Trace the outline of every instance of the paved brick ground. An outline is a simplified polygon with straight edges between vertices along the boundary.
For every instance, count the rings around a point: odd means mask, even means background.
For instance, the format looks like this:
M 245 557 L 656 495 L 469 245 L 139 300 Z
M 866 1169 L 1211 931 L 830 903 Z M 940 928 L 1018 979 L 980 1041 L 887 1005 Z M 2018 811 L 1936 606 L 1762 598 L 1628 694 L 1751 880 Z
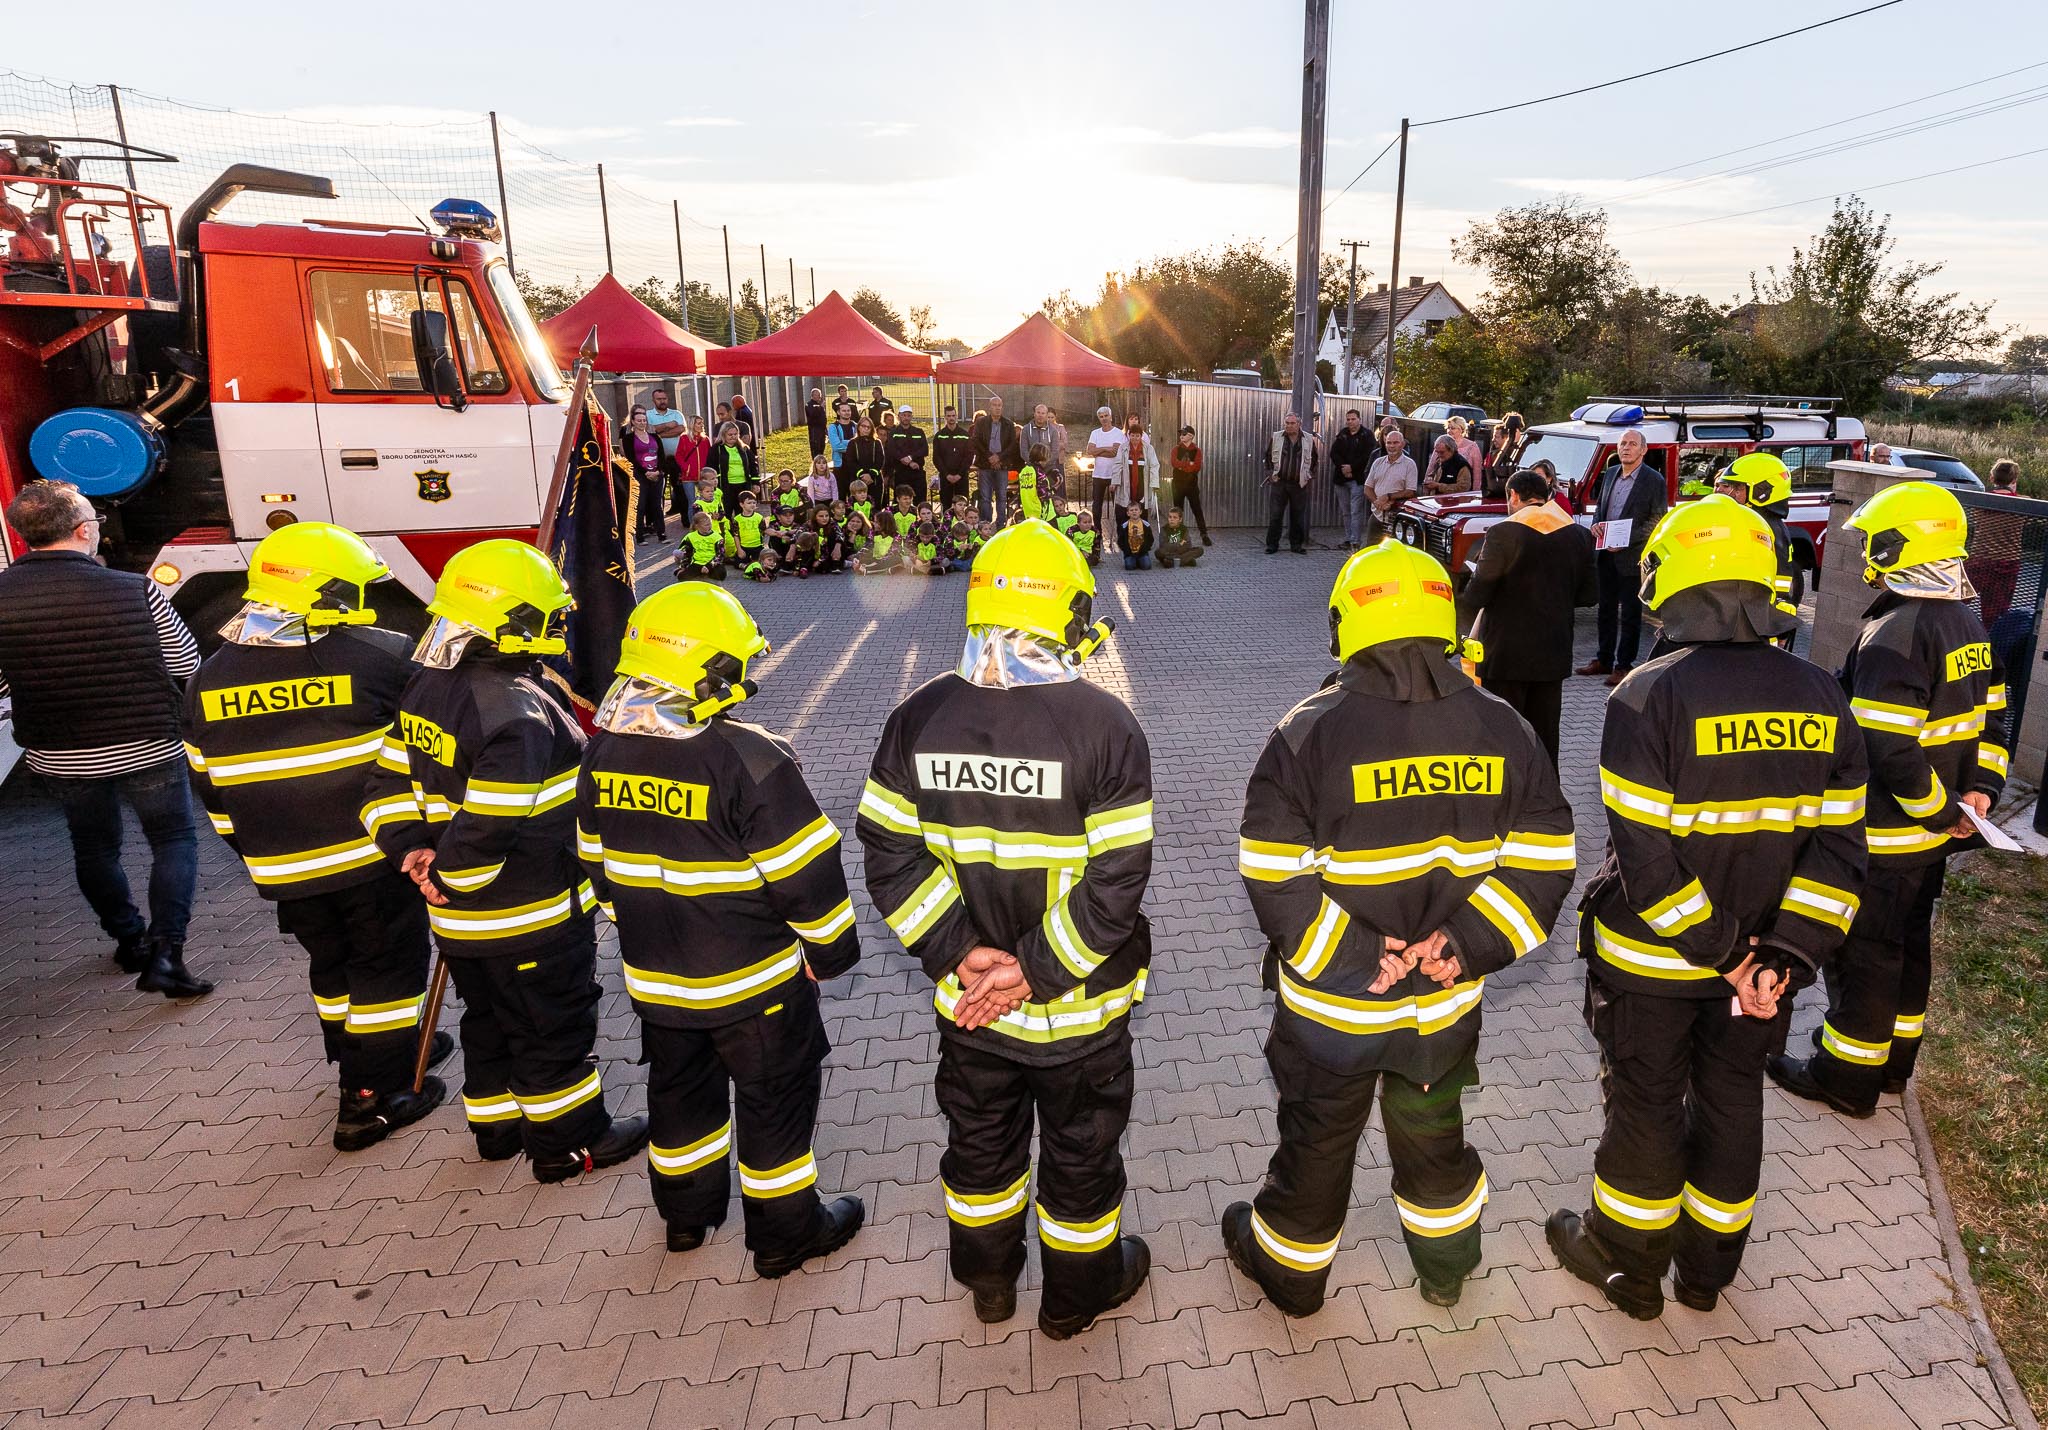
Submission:
M 173 1006 L 125 987 L 73 889 L 60 821 L 18 784 L 0 808 L 0 1184 L 0 1422 L 169 1427 L 306 1425 L 860 1427 L 1338 1426 L 1927 1427 L 2005 1423 L 1950 1289 L 1912 1144 L 1893 1099 L 1869 1122 L 1840 1121 L 1770 1093 L 1764 1192 L 1742 1281 L 1711 1316 L 1672 1306 L 1657 1324 L 1629 1321 L 1552 1264 L 1540 1228 L 1550 1208 L 1585 1205 L 1600 1114 L 1569 933 L 1491 983 L 1470 1129 L 1493 1183 L 1482 1271 L 1451 1312 L 1421 1302 L 1396 1227 L 1382 1137 L 1367 1138 L 1329 1307 L 1307 1322 L 1284 1322 L 1226 1266 L 1216 1216 L 1260 1178 L 1274 1133 L 1252 926 L 1233 863 L 1244 775 L 1272 721 L 1327 673 L 1322 606 L 1335 555 L 1261 557 L 1247 533 L 1230 533 L 1205 570 L 1106 576 L 1100 606 L 1123 626 L 1095 673 L 1135 705 L 1153 738 L 1160 836 L 1150 901 L 1158 948 L 1153 991 L 1134 1023 L 1140 1060 L 1125 1225 L 1149 1238 L 1156 1270 L 1139 1298 L 1083 1339 L 1055 1345 L 1036 1333 L 1034 1289 L 1009 1327 L 986 1333 L 945 1271 L 929 989 L 857 892 L 867 957 L 826 999 L 834 1041 L 817 1144 L 822 1186 L 865 1195 L 870 1226 L 822 1268 L 768 1284 L 746 1270 L 735 1215 L 705 1250 L 669 1257 L 638 1166 L 543 1189 L 518 1165 L 478 1163 L 454 1109 L 355 1157 L 330 1150 L 333 1090 L 297 954 L 216 842 L 206 841 L 192 954 L 222 988 L 207 1002 Z M 744 592 L 776 644 L 753 716 L 792 733 L 827 810 L 848 831 L 874 731 L 898 697 L 955 659 L 962 581 L 830 579 Z M 1581 680 L 1567 694 L 1569 783 L 1587 856 L 1601 840 L 1593 767 L 1603 691 Z M 634 1022 L 609 956 L 602 1048 L 609 1085 L 629 1112 L 644 1102 Z

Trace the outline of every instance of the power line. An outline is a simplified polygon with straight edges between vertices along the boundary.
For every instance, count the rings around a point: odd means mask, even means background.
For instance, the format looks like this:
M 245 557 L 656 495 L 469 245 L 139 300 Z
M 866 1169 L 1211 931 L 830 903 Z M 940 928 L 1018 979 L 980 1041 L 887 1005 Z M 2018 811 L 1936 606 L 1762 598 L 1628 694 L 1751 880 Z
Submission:
M 1806 136 L 1929 101 L 2047 66 L 2048 59 L 1903 101 L 1826 123 L 1695 159 L 1678 163 L 1631 177 L 1625 182 L 1635 183 L 1706 163 Z
M 1904 0 L 1880 0 L 1880 3 L 1791 30 L 1646 71 L 1550 95 L 1463 114 L 1416 122 L 1412 128 L 1429 127 L 1512 111 L 1589 93 L 1678 70 L 1807 33 L 1900 4 Z
M 1914 176 L 1863 186 L 1846 186 L 1831 193 L 1816 195 L 1785 203 L 1630 231 L 1616 237 L 1660 232 L 1776 212 L 1839 196 L 1841 192 L 1866 193 L 1995 165 L 2041 154 L 2048 153 L 2048 145 L 2038 148 L 1942 169 Z

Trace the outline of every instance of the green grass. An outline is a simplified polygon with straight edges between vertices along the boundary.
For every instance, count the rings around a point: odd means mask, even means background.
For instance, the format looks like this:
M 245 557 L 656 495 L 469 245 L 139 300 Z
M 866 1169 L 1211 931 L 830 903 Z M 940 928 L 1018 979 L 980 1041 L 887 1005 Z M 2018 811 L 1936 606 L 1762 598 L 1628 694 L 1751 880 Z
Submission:
M 1968 873 L 1951 873 L 1936 929 L 1936 957 L 1925 1044 L 1917 1071 L 1919 1092 L 1979 1292 L 2001 1344 L 2037 1416 L 2048 1412 L 2048 1226 L 2048 861 L 2016 856 L 1979 856 Z
M 785 467 L 801 477 L 809 471 L 810 457 L 807 428 L 798 426 L 771 433 L 764 440 L 762 451 L 764 472 L 771 477 Z M 930 385 L 919 381 L 883 382 L 884 397 L 896 406 L 907 402 L 913 407 L 917 424 L 929 435 L 938 425 L 931 418 Z M 860 415 L 864 415 L 873 384 L 849 392 L 856 400 Z M 939 384 L 940 406 L 956 400 L 957 387 L 947 384 Z M 827 405 L 835 398 L 835 385 L 826 385 Z
M 1873 438 L 1897 446 L 1917 447 L 1949 453 L 1963 460 L 1988 483 L 1991 464 L 2002 457 L 2018 461 L 2021 472 L 2019 488 L 2023 495 L 2048 498 L 2048 423 L 2002 423 L 1988 428 L 1951 426 L 1918 421 L 1911 423 L 1871 422 L 1868 429 Z

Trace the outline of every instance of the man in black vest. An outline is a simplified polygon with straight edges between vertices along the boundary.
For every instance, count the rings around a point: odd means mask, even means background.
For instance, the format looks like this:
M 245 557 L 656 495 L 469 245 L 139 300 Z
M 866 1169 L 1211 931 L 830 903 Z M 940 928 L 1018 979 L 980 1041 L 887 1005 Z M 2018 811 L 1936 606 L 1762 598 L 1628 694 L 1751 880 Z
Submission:
M 143 576 L 109 570 L 95 561 L 101 526 L 91 504 L 72 484 L 37 481 L 24 488 L 8 509 L 7 519 L 31 549 L 0 576 L 0 697 L 13 695 L 15 732 L 31 769 L 43 776 L 66 814 L 79 886 L 115 945 L 114 958 L 121 971 L 138 975 L 136 987 L 175 998 L 204 997 L 214 986 L 189 974 L 182 955 L 196 884 L 196 839 L 179 726 L 182 683 L 200 664 L 194 638 L 155 584 Z M 123 800 L 136 811 L 152 851 L 148 920 L 135 908 L 121 860 Z

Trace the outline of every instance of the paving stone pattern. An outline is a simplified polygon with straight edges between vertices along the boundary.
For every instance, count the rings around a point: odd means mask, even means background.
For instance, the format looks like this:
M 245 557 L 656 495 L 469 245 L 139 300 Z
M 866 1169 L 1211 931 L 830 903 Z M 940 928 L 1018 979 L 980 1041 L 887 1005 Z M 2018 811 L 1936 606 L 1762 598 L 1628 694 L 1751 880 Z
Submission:
M 1552 944 L 1491 981 L 1469 1126 L 1492 1183 L 1483 1266 L 1454 1311 L 1424 1304 L 1399 1238 L 1382 1135 L 1367 1136 L 1328 1307 L 1308 1321 L 1284 1321 L 1227 1267 L 1216 1220 L 1259 1182 L 1274 1139 L 1273 1095 L 1260 1050 L 1271 1008 L 1257 981 L 1258 943 L 1233 862 L 1244 778 L 1273 721 L 1328 673 L 1323 605 L 1336 555 L 1266 557 L 1239 531 L 1194 572 L 1104 573 L 1099 607 L 1122 627 L 1090 670 L 1135 706 L 1152 737 L 1159 837 L 1149 903 L 1157 950 L 1151 993 L 1134 1022 L 1139 1067 L 1124 1225 L 1149 1239 L 1155 1271 L 1140 1296 L 1083 1338 L 1055 1344 L 1036 1332 L 1036 1248 L 1014 1322 L 984 1329 L 946 1272 L 930 988 L 859 892 L 857 847 L 847 851 L 866 954 L 857 973 L 826 992 L 833 1043 L 817 1140 L 821 1190 L 863 1194 L 869 1226 L 821 1267 L 765 1283 L 746 1266 L 737 1211 L 705 1249 L 667 1256 L 640 1164 L 542 1188 L 521 1164 L 480 1163 L 454 1107 L 356 1156 L 330 1149 L 335 1094 L 298 954 L 221 845 L 205 834 L 191 957 L 221 988 L 209 1001 L 176 1006 L 126 987 L 73 886 L 60 819 L 17 779 L 0 816 L 0 1398 L 0 1424 L 150 1427 L 450 1426 L 924 1430 L 1003 1426 L 1342 1427 L 1930 1427 L 2006 1423 L 1954 1299 L 1915 1154 L 1895 1099 L 1857 1123 L 1769 1094 L 1763 1192 L 1743 1276 L 1711 1316 L 1671 1306 L 1660 1323 L 1630 1321 L 1553 1264 L 1540 1225 L 1551 1208 L 1586 1205 L 1600 1115 L 1569 914 Z M 776 645 L 748 714 L 792 735 L 825 808 L 847 833 L 879 721 L 900 697 L 956 659 L 963 578 L 788 581 L 742 592 Z M 1568 783 L 1587 860 L 1603 839 L 1594 768 L 1603 689 L 1579 679 L 1566 695 Z M 628 1112 L 645 1105 L 636 1028 L 607 938 L 601 1051 L 612 1096 Z

